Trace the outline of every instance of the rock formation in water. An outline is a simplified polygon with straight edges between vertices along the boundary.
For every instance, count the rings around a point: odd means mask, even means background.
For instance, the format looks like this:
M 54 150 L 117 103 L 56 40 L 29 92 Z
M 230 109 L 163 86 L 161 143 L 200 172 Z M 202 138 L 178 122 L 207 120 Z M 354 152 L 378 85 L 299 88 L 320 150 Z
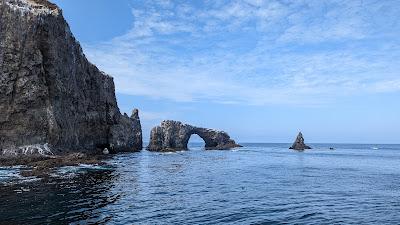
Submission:
M 79 44 L 71 33 L 70 29 L 63 17 L 61 9 L 46 0 L 0 0 L 0 150 L 0 154 L 28 154 L 32 153 L 57 154 L 86 151 L 93 152 L 98 148 L 112 147 L 117 151 L 133 151 L 142 149 L 142 134 L 137 109 L 130 118 L 120 113 L 116 102 L 114 82 L 112 77 L 102 72 L 87 60 Z
M 291 147 L 288 149 L 301 150 L 310 149 L 312 148 L 308 146 L 304 143 L 304 139 L 303 136 L 301 132 L 300 131 L 295 141 Z
M 114 151 L 119 152 L 128 151 L 133 148 L 126 148 L 126 146 L 134 146 L 133 149 L 140 150 L 142 149 L 142 131 L 139 117 L 139 113 L 138 109 L 134 109 L 131 116 L 129 117 L 125 114 L 120 117 L 120 121 L 116 124 L 111 127 L 110 132 L 110 136 L 109 140 L 110 146 Z
M 228 149 L 238 147 L 242 147 L 234 142 L 226 132 L 210 129 L 197 127 L 182 123 L 178 121 L 167 120 L 162 122 L 160 126 L 156 126 L 151 130 L 149 146 L 146 148 L 150 151 L 168 151 L 187 150 L 187 145 L 191 135 L 196 134 L 200 136 L 204 140 L 206 149 Z

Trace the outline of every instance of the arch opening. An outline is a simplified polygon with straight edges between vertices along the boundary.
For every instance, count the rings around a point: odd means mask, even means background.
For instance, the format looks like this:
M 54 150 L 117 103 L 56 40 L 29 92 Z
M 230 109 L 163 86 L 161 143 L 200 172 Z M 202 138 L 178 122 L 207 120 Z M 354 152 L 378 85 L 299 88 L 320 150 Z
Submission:
M 190 135 L 188 140 L 187 147 L 190 150 L 204 150 L 206 145 L 206 143 L 204 139 L 197 134 L 196 135 L 195 133 Z

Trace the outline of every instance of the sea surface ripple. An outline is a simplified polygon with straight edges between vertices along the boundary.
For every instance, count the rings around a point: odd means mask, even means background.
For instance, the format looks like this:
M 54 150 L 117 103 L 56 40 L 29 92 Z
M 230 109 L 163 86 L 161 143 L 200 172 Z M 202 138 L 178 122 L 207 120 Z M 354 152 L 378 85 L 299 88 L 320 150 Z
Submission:
M 192 144 L 189 151 L 170 153 L 155 153 L 146 151 L 116 155 L 108 161 L 108 166 L 93 166 L 85 165 L 61 168 L 48 179 L 23 178 L 18 174 L 24 167 L 0 168 L 0 224 L 196 224 L 400 224 L 400 145 L 313 144 L 314 149 L 303 152 L 296 152 L 288 149 L 289 144 L 245 144 L 243 148 L 226 151 L 206 151 L 198 144 Z M 336 150 L 328 150 L 332 146 Z

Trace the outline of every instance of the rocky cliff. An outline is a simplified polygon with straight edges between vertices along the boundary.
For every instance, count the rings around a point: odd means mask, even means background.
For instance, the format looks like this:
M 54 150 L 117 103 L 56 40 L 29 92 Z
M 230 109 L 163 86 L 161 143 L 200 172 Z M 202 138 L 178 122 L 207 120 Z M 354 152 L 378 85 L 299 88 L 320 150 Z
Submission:
M 59 154 L 80 151 L 95 151 L 97 147 L 112 146 L 119 151 L 134 151 L 142 148 L 142 137 L 138 112 L 134 112 L 133 116 L 121 115 L 116 102 L 113 78 L 102 72 L 87 60 L 79 44 L 75 39 L 62 15 L 62 11 L 55 5 L 45 0 L 0 0 L 0 154 L 14 154 L 32 152 L 52 153 Z
M 196 134 L 200 136 L 204 140 L 206 149 L 228 149 L 238 147 L 242 147 L 234 142 L 226 132 L 210 129 L 197 127 L 182 123 L 178 121 L 167 120 L 162 122 L 160 126 L 155 127 L 151 130 L 149 146 L 146 148 L 150 151 L 168 151 L 187 150 L 187 145 L 191 135 Z

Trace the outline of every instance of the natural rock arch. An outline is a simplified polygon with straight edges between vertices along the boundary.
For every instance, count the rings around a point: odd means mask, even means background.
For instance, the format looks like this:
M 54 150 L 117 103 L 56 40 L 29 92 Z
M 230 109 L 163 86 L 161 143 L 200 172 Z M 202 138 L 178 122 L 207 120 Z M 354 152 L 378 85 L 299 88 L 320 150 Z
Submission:
M 188 150 L 187 145 L 191 136 L 194 134 L 196 134 L 205 141 L 205 149 L 228 149 L 241 146 L 235 143 L 226 132 L 192 126 L 193 125 L 184 124 L 178 121 L 167 120 L 162 122 L 160 126 L 157 126 L 152 129 L 150 136 L 150 142 L 147 148 L 150 151 L 167 151 Z

